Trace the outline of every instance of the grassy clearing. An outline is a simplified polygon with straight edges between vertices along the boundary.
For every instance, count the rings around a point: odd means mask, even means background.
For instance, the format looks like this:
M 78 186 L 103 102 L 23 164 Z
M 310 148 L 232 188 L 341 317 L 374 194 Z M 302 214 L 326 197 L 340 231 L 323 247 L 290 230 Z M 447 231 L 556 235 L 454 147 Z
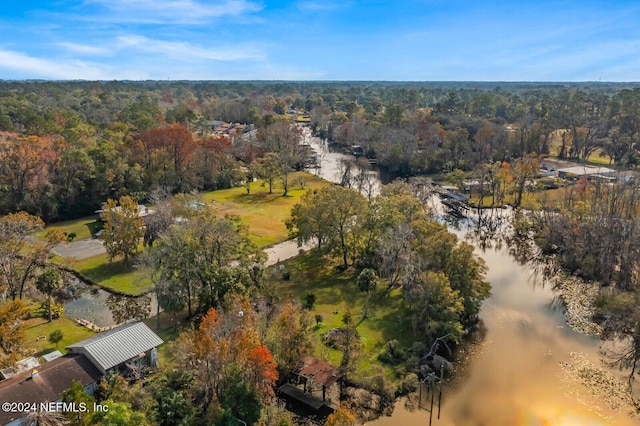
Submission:
M 215 201 L 216 210 L 222 215 L 227 214 L 237 215 L 248 225 L 251 238 L 257 245 L 264 247 L 287 239 L 288 235 L 284 220 L 288 218 L 292 207 L 306 191 L 321 188 L 329 183 L 307 173 L 297 172 L 290 176 L 290 189 L 288 197 L 282 196 L 280 187 L 276 185 L 273 194 L 268 194 L 268 188 L 258 181 L 251 184 L 251 194 L 247 194 L 245 188 L 241 187 L 207 193 L 202 197 L 206 202 Z M 143 272 L 120 261 L 109 262 L 106 254 L 96 256 L 76 261 L 70 266 L 88 280 L 108 290 L 127 295 L 139 295 L 145 293 L 152 288 L 152 284 Z M 92 217 L 54 224 L 54 226 L 67 233 L 76 232 L 76 239 L 89 238 L 99 225 L 94 216 Z M 300 180 L 304 181 L 304 189 L 298 184 Z M 44 235 L 44 231 L 37 234 L 41 239 Z
M 222 215 L 227 214 L 238 215 L 249 228 L 250 237 L 260 248 L 286 240 L 288 235 L 284 220 L 288 218 L 292 207 L 306 191 L 321 188 L 329 183 L 308 173 L 296 172 L 290 176 L 290 189 L 288 197 L 283 196 L 281 188 L 276 185 L 273 194 L 268 194 L 268 188 L 260 182 L 254 182 L 251 186 L 251 194 L 247 194 L 245 188 L 241 187 L 205 193 L 202 198 L 208 202 L 215 201 L 216 210 Z M 106 254 L 96 256 L 76 261 L 70 266 L 88 280 L 108 290 L 129 295 L 140 295 L 151 289 L 152 285 L 143 272 L 131 266 L 124 265 L 122 261 L 109 262 Z M 89 238 L 100 225 L 93 216 L 73 221 L 63 222 L 52 225 L 64 232 L 76 232 L 76 239 Z M 46 231 L 42 231 L 35 236 L 43 238 Z M 304 189 L 300 187 L 299 181 L 304 181 Z
M 342 316 L 349 309 L 359 324 L 357 328 L 363 344 L 363 351 L 358 360 L 357 375 L 361 377 L 367 377 L 382 373 L 388 380 L 395 381 L 401 378 L 393 367 L 381 363 L 376 357 L 384 350 L 386 342 L 395 339 L 408 348 L 415 340 L 410 321 L 410 315 L 399 291 L 395 290 L 386 295 L 382 287 L 371 297 L 368 318 L 362 321 L 366 297 L 357 287 L 356 282 L 357 272 L 351 269 L 344 271 L 338 271 L 334 262 L 320 257 L 309 251 L 285 262 L 286 270 L 290 272 L 290 281 L 276 280 L 274 291 L 281 296 L 304 300 L 307 294 L 312 293 L 317 297 L 311 312 L 312 317 L 319 313 L 324 319 L 315 332 L 317 340 L 316 355 L 327 359 L 334 365 L 340 365 L 341 353 L 327 347 L 321 343 L 321 335 L 333 328 L 342 327 Z
M 555 158 L 559 155 L 562 143 L 562 139 L 561 135 L 563 131 L 568 131 L 560 129 L 552 133 L 549 144 L 549 158 Z M 611 157 L 607 155 L 603 155 L 602 149 L 598 148 L 587 159 L 587 163 L 589 164 L 601 166 L 609 166 L 613 165 Z M 570 150 L 571 144 L 567 143 L 566 150 Z
M 540 210 L 544 203 L 554 203 L 564 198 L 567 188 L 557 188 L 530 193 L 532 192 L 524 192 L 522 196 L 521 208 L 532 210 Z M 479 194 L 473 192 L 470 197 L 469 204 L 472 206 L 476 206 L 479 204 L 480 200 Z M 516 198 L 515 194 L 507 194 L 504 199 L 504 205 L 513 205 Z M 492 196 L 485 196 L 483 200 L 483 206 L 487 207 L 491 206 L 492 200 Z M 496 205 L 493 207 L 502 207 L 502 205 Z
M 35 351 L 36 358 L 56 350 L 58 350 L 64 354 L 66 352 L 65 348 L 69 345 L 93 336 L 94 332 L 66 317 L 62 317 L 49 322 L 43 318 L 34 318 L 27 320 L 25 329 L 26 339 L 25 347 L 31 351 Z M 59 328 L 63 333 L 63 339 L 59 342 L 57 346 L 49 342 L 48 338 L 51 333 Z
M 100 255 L 76 261 L 72 266 L 73 269 L 89 280 L 106 289 L 119 293 L 129 295 L 140 295 L 145 293 L 151 289 L 153 285 L 144 272 L 130 265 L 125 265 L 121 260 L 117 261 L 109 262 L 107 253 Z
M 34 234 L 37 238 L 44 239 L 48 228 L 54 227 L 67 234 L 75 233 L 76 235 L 75 240 L 79 240 L 89 238 L 103 226 L 95 215 L 92 216 L 69 221 L 54 223 L 49 225 L 43 230 L 35 234 Z
M 166 342 L 158 348 L 158 355 L 161 367 L 175 367 L 175 353 L 172 348 L 170 343 L 177 339 L 181 331 L 190 328 L 191 324 L 187 319 L 187 312 L 185 311 L 174 316 L 166 313 L 160 313 L 159 317 L 155 316 L 148 318 L 143 321 L 150 328 L 160 337 Z
M 306 191 L 318 189 L 330 183 L 310 174 L 302 172 L 292 173 L 289 179 L 290 185 L 289 193 L 286 197 L 282 195 L 282 189 L 280 185 L 275 186 L 272 194 L 268 194 L 268 185 L 263 185 L 261 181 L 251 183 L 251 193 L 247 195 L 245 187 L 239 187 L 223 190 L 214 191 L 203 194 L 203 200 L 207 202 L 215 201 L 216 210 L 222 215 L 227 214 L 238 215 L 249 228 L 250 237 L 254 243 L 261 247 L 265 247 L 288 239 L 288 233 L 284 222 L 289 216 L 292 208 Z M 304 189 L 296 182 L 301 178 L 305 183 Z

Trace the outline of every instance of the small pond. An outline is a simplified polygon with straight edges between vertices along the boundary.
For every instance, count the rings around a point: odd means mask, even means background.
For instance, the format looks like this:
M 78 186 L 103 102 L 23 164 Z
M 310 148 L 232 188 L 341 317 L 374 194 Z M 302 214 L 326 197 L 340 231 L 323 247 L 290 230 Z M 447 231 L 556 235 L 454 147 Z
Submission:
M 81 319 L 89 321 L 99 327 L 105 327 L 121 323 L 134 318 L 142 318 L 155 315 L 157 307 L 157 300 L 153 292 L 147 295 L 134 297 L 114 294 L 83 282 L 74 277 L 68 277 L 65 287 L 65 298 L 63 302 L 66 312 L 66 316 L 76 320 Z

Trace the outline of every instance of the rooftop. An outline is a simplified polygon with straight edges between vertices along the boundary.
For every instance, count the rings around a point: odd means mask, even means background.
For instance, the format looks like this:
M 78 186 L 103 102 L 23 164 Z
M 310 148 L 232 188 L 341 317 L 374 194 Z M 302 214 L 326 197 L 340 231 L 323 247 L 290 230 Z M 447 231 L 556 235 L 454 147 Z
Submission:
M 330 386 L 336 382 L 342 376 L 338 373 L 337 368 L 319 359 L 309 356 L 303 357 L 294 371 L 295 374 L 312 380 L 326 387 Z
M 575 166 L 559 168 L 558 172 L 568 173 L 580 176 L 586 175 L 605 174 L 616 172 L 612 169 L 603 167 L 580 165 L 579 166 Z
M 29 357 L 16 362 L 14 367 L 8 367 L 0 370 L 0 379 L 8 379 L 23 372 L 40 366 L 40 362 L 36 358 L 32 357 Z
M 37 367 L 37 375 L 32 377 L 33 370 L 26 371 L 6 380 L 0 381 L 0 401 L 4 402 L 29 403 L 52 402 L 58 400 L 62 392 L 72 386 L 75 380 L 85 386 L 98 381 L 102 375 L 95 366 L 83 355 L 76 356 L 66 356 L 56 359 L 41 366 Z M 0 413 L 0 424 L 4 425 L 18 418 L 23 417 L 23 413 L 11 412 L 3 410 Z
M 144 217 L 151 214 L 155 213 L 155 210 L 150 209 L 144 205 L 140 204 L 139 206 L 138 204 L 138 213 L 139 217 Z M 102 217 L 103 213 L 105 212 L 104 207 L 103 209 L 95 210 L 94 212 Z M 121 210 L 121 206 L 117 206 L 113 209 L 116 211 L 120 211 Z
M 137 322 L 123 325 L 101 333 L 67 347 L 72 352 L 77 353 L 81 351 L 87 355 L 96 365 L 106 371 L 131 359 L 164 343 L 162 339 L 158 336 L 145 324 L 141 322 Z

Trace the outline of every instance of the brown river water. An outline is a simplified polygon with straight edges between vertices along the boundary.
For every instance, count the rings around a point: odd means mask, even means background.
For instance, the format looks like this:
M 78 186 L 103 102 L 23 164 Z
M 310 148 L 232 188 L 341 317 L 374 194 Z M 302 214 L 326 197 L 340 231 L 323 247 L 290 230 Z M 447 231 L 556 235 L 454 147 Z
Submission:
M 551 287 L 529 267 L 516 261 L 506 248 L 489 248 L 481 251 L 476 244 L 476 253 L 484 259 L 488 268 L 487 279 L 492 285 L 492 296 L 485 301 L 481 313 L 481 331 L 477 340 L 459 352 L 456 362 L 455 383 L 446 385 L 443 392 L 441 411 L 439 420 L 435 409 L 431 424 L 441 426 L 520 426 L 547 425 L 551 426 L 638 425 L 640 420 L 629 417 L 630 406 L 619 403 L 612 395 L 623 386 L 606 387 L 604 383 L 612 379 L 616 386 L 624 377 L 623 373 L 603 368 L 599 339 L 575 332 L 566 323 L 563 306 L 559 304 Z M 430 413 L 407 403 L 405 398 L 397 402 L 392 415 L 366 423 L 372 426 L 429 425 Z M 339 161 L 350 156 L 331 152 L 320 145 L 317 138 L 309 138 L 312 146 L 319 150 L 324 148 L 322 168 L 317 174 L 335 182 Z M 581 375 L 592 377 L 587 385 L 575 371 L 586 366 L 590 368 Z M 453 229 L 460 239 L 464 239 L 465 232 Z M 423 397 L 423 407 L 429 407 L 429 401 Z M 598 370 L 603 376 L 592 373 Z
M 492 296 L 484 302 L 481 315 L 485 335 L 480 341 L 470 346 L 456 363 L 464 365 L 458 371 L 457 384 L 444 388 L 440 419 L 434 411 L 433 425 L 512 425 L 516 426 L 541 425 L 634 425 L 639 424 L 624 413 L 607 405 L 601 395 L 592 395 L 587 387 L 578 381 L 562 367 L 563 363 L 576 364 L 576 352 L 596 366 L 600 366 L 599 340 L 573 331 L 566 324 L 562 308 L 554 302 L 554 292 L 527 268 L 517 263 L 506 250 L 489 250 L 479 253 L 488 265 L 487 279 L 492 283 Z M 392 416 L 382 418 L 366 424 L 379 426 L 394 425 L 429 425 L 429 412 L 422 410 L 409 411 L 405 407 L 405 399 L 397 403 Z M 430 406 L 425 399 L 423 406 Z

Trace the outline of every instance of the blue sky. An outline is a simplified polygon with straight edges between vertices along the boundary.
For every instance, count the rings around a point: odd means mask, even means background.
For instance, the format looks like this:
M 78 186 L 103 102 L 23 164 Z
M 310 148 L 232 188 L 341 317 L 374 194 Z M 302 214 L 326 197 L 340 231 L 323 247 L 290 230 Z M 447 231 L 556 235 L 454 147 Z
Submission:
M 4 0 L 0 5 L 0 79 L 173 80 L 348 80 L 485 81 L 640 81 L 640 1 L 557 1 L 409 0 L 399 1 L 303 0 L 295 1 L 243 0 Z

